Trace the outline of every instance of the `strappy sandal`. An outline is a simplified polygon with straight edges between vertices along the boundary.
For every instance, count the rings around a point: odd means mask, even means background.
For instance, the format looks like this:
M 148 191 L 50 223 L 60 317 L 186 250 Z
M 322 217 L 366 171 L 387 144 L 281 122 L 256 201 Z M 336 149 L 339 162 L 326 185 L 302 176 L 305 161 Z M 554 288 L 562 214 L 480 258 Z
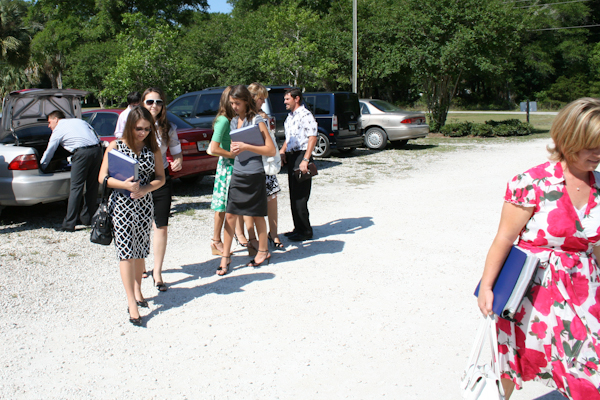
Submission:
M 221 256 L 221 258 L 224 258 L 229 260 L 229 263 L 228 261 L 225 267 L 224 267 L 220 265 L 216 272 L 217 275 L 222 276 L 226 275 L 228 272 L 228 268 L 231 262 L 231 257 Z
M 278 237 L 274 238 L 278 240 L 277 242 L 273 239 L 270 232 L 268 234 L 268 239 L 275 249 L 283 249 L 284 247 L 283 243 L 281 243 Z
M 212 255 L 217 255 L 221 256 L 222 255 L 222 251 L 218 249 L 217 244 L 222 243 L 222 241 L 220 240 L 211 239 L 212 243 L 210 245 L 212 253 Z
M 264 260 L 259 263 L 256 262 L 256 258 L 255 258 L 250 262 L 245 266 L 247 266 L 256 268 L 260 266 L 266 261 L 268 266 L 271 256 L 268 250 L 258 250 L 259 253 L 267 253 L 268 255 Z
M 240 242 L 236 234 L 234 234 L 234 238 L 237 244 L 237 245 L 248 248 L 247 247 L 249 246 L 249 241 L 247 241 L 244 243 Z M 244 238 L 245 240 L 245 237 Z

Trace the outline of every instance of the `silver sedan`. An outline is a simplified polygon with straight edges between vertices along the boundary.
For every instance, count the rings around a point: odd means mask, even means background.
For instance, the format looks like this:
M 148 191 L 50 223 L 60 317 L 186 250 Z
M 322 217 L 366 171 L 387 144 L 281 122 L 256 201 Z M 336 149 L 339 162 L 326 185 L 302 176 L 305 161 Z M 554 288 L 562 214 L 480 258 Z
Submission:
M 389 103 L 382 100 L 372 99 L 360 99 L 361 119 L 361 127 L 365 133 L 364 138 L 365 145 L 371 149 L 383 149 L 387 145 L 387 141 L 397 141 L 399 146 L 403 146 L 411 139 L 426 137 L 429 132 L 429 127 L 426 123 L 426 116 L 422 113 L 405 111 Z
M 6 206 L 24 206 L 57 201 L 68 198 L 70 189 L 70 165 L 68 160 L 70 153 L 59 147 L 44 174 L 39 168 L 39 159 L 46 149 L 52 132 L 46 120 L 47 115 L 54 110 L 60 110 L 69 118 L 81 118 L 80 101 L 88 92 L 70 89 L 27 89 L 10 93 L 3 101 L 3 116 L 0 126 L 0 211 Z

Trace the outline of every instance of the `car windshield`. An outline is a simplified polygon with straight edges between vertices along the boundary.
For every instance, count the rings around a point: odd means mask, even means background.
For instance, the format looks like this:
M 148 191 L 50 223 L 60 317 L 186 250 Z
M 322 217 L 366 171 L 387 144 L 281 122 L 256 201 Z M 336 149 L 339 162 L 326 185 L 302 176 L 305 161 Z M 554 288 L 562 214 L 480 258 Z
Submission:
M 369 103 L 378 109 L 383 112 L 399 112 L 404 111 L 399 108 L 385 101 L 381 100 L 370 100 Z
M 174 124 L 175 124 L 177 129 L 191 129 L 194 127 L 193 126 L 183 120 L 176 115 L 169 111 L 167 113 L 167 117 L 168 121 Z

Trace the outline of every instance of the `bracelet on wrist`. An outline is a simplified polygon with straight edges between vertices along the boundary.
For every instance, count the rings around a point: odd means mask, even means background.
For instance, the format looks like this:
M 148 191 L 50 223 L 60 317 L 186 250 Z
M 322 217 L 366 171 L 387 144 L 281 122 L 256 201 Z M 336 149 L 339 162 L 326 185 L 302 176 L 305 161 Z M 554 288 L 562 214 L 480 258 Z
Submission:
M 302 158 L 303 161 L 310 162 L 310 160 L 306 158 Z

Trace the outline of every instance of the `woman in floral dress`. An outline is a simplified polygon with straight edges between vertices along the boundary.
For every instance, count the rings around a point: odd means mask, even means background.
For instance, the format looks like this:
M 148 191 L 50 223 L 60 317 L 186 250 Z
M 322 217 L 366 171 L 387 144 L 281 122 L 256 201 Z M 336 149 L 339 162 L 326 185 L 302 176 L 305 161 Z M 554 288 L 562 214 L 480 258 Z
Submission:
M 534 282 L 517 313 L 513 322 L 499 318 L 498 331 L 501 377 L 507 400 L 516 386 L 520 390 L 523 381 L 535 380 L 556 388 L 570 399 L 600 399 L 600 375 L 598 370 L 600 349 L 600 273 L 597 262 L 600 251 L 597 246 L 600 239 L 600 173 L 594 171 L 600 163 L 600 99 L 582 98 L 569 104 L 557 116 L 550 131 L 555 148 L 549 148 L 551 160 L 514 177 L 508 184 L 498 232 L 488 253 L 477 304 L 484 315 L 492 314 L 493 293 L 492 287 L 505 258 L 517 237 L 519 246 L 536 254 L 541 262 L 534 276 Z

